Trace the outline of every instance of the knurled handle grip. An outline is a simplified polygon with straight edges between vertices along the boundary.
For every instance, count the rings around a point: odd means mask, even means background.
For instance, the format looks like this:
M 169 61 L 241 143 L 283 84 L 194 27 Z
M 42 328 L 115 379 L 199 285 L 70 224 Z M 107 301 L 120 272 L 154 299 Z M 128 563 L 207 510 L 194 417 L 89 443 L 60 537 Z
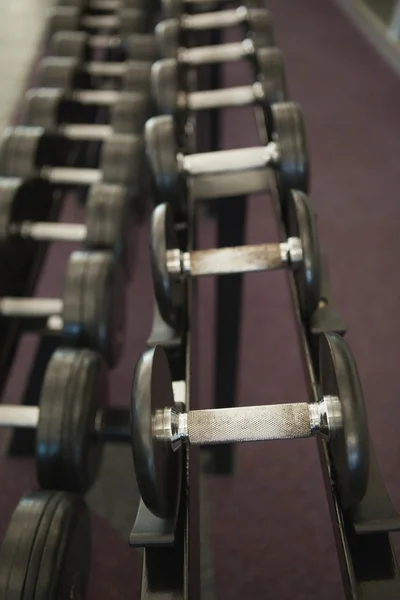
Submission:
M 231 443 L 284 439 L 307 438 L 312 436 L 309 405 L 305 403 L 292 403 L 279 405 L 242 407 L 223 409 L 215 409 L 196 411 L 190 411 L 187 415 L 187 435 L 189 443 L 197 445 Z

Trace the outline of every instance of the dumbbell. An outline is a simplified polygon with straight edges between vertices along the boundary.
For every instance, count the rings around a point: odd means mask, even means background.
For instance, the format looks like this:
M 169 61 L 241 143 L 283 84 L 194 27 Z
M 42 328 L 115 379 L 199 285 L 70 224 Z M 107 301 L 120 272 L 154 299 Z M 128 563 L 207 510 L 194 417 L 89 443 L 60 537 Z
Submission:
M 133 457 L 137 481 L 143 502 L 152 513 L 161 518 L 167 518 L 174 514 L 180 497 L 180 472 L 183 462 L 179 450 L 183 444 L 204 445 L 317 437 L 325 439 L 328 445 L 333 466 L 332 477 L 335 492 L 343 509 L 348 509 L 358 504 L 364 496 L 367 488 L 369 463 L 369 444 L 368 427 L 362 391 L 356 364 L 349 347 L 342 337 L 334 333 L 322 334 L 320 339 L 319 358 L 321 378 L 319 402 L 254 406 L 181 412 L 176 409 L 168 361 L 161 345 L 145 352 L 136 364 L 132 389 L 131 422 Z
M 269 167 L 277 171 L 278 179 L 282 197 L 291 189 L 308 192 L 310 174 L 306 133 L 301 109 L 298 104 L 290 102 L 271 105 L 270 110 L 270 129 L 273 133 L 271 142 L 264 146 L 184 155 L 180 154 L 173 116 L 168 115 L 153 117 L 145 123 L 145 148 L 155 184 L 155 195 L 159 202 L 170 202 L 177 211 L 185 210 L 187 194 L 184 181 L 203 176 L 217 177 L 224 173 L 230 173 L 262 170 Z
M 259 71 L 259 80 L 252 85 L 228 88 L 188 92 L 181 89 L 181 78 L 179 62 L 175 59 L 165 59 L 157 61 L 153 64 L 151 71 L 151 86 L 153 98 L 159 113 L 172 115 L 180 122 L 185 123 L 189 113 L 197 111 L 261 104 L 264 109 L 268 134 L 271 135 L 270 110 L 270 105 L 288 100 L 284 59 L 280 50 L 276 48 L 262 48 L 257 53 L 257 60 Z
M 76 251 L 70 255 L 67 265 L 62 298 L 38 298 L 4 297 L 0 298 L 0 319 L 14 318 L 23 319 L 27 330 L 31 329 L 47 334 L 62 335 L 73 343 L 95 349 L 104 356 L 109 366 L 115 366 L 121 354 L 124 338 L 125 283 L 122 268 L 111 254 L 104 252 L 92 252 Z
M 161 8 L 163 16 L 167 19 L 172 18 L 179 18 L 191 8 L 194 9 L 200 8 L 204 5 L 210 8 L 220 5 L 224 5 L 233 1 L 231 0 L 209 0 L 206 2 L 203 0 L 161 0 Z M 259 8 L 263 6 L 262 0 L 246 0 L 245 5 L 249 8 Z
M 62 136 L 75 139 L 101 141 L 113 134 L 142 134 L 145 122 L 150 117 L 150 103 L 147 95 L 139 92 L 121 92 L 114 95 L 114 102 L 109 105 L 109 125 L 97 123 L 99 105 L 86 103 L 91 97 L 91 90 L 69 94 L 58 88 L 37 88 L 27 91 L 22 112 L 24 125 L 44 128 L 49 133 L 57 133 Z
M 106 441 L 130 442 L 129 419 L 125 427 L 117 423 L 119 414 L 112 411 L 108 413 L 109 393 L 107 368 L 98 353 L 85 349 L 69 349 L 61 348 L 54 352 L 47 366 L 41 390 L 39 406 L 0 405 L 0 427 L 36 429 L 36 469 L 38 482 L 44 489 L 58 489 L 82 494 L 87 492 L 96 480 L 101 463 L 103 446 Z
M 0 246 L 4 260 L 8 255 L 9 246 L 19 240 L 82 242 L 86 250 L 99 251 L 106 251 L 112 254 L 117 262 L 121 264 L 127 276 L 131 274 L 132 260 L 128 247 L 129 215 L 125 189 L 121 186 L 101 184 L 95 185 L 90 188 L 86 205 L 86 218 L 84 224 L 40 222 L 35 221 L 37 209 L 36 200 L 51 205 L 53 196 L 52 187 L 49 182 L 39 179 L 0 178 Z
M 34 599 L 56 598 L 60 600 L 85 599 L 90 569 L 91 535 L 89 512 L 81 496 L 61 492 L 46 490 L 39 490 L 24 494 L 14 511 L 4 536 L 0 551 L 0 597 L 5 600 L 29 598 Z
M 179 63 L 188 67 L 205 64 L 231 62 L 246 59 L 254 59 L 257 48 L 274 46 L 273 25 L 271 15 L 268 11 L 261 9 L 257 12 L 257 19 L 254 10 L 248 12 L 245 8 L 243 14 L 251 15 L 253 29 L 249 28 L 249 35 L 242 42 L 238 42 L 187 48 L 187 42 L 183 34 L 187 31 L 193 31 L 188 27 L 182 27 L 182 22 L 172 19 L 158 23 L 155 29 L 155 39 L 161 57 L 178 59 Z M 210 22 L 219 23 L 217 17 L 213 22 L 211 17 L 219 13 L 210 13 Z M 204 15 L 190 15 L 188 19 L 201 17 Z
M 164 321 L 176 328 L 181 321 L 185 305 L 185 291 L 184 282 L 187 277 L 194 277 L 275 270 L 287 267 L 293 269 L 298 294 L 301 313 L 306 320 L 316 311 L 321 295 L 321 261 L 317 229 L 312 207 L 306 195 L 298 191 L 291 191 L 287 197 L 288 238 L 285 242 L 182 252 L 179 248 L 175 232 L 171 207 L 166 204 L 160 204 L 154 209 L 151 222 L 151 264 L 157 304 Z
M 105 53 L 104 60 L 111 61 L 139 60 L 153 62 L 157 59 L 158 55 L 154 35 L 146 34 L 133 34 L 122 36 L 90 35 L 84 32 L 72 31 L 62 31 L 53 35 L 50 41 L 49 55 L 56 56 L 72 57 L 82 62 L 92 59 L 94 52 L 100 50 Z
M 82 90 L 90 90 L 97 91 L 98 98 L 103 98 L 105 92 L 113 91 L 99 89 L 95 79 L 98 77 L 118 83 L 118 90 L 137 92 L 146 92 L 149 88 L 151 63 L 143 61 L 107 62 L 90 62 L 82 64 L 77 59 L 66 57 L 48 57 L 39 62 L 36 86 L 42 88 L 59 88 L 67 91 Z
M 48 15 L 48 35 L 50 36 L 59 31 L 76 31 L 80 30 L 87 31 L 105 30 L 103 31 L 113 30 L 117 31 L 123 35 L 138 32 L 146 32 L 148 25 L 148 15 L 144 11 L 122 7 L 117 10 L 115 14 L 88 14 L 76 7 L 72 6 L 59 6 L 50 9 Z
M 55 186 L 65 186 L 70 187 L 89 186 L 100 183 L 118 184 L 128 188 L 130 198 L 138 198 L 142 190 L 142 184 L 140 180 L 143 176 L 144 160 L 143 142 L 141 137 L 131 135 L 115 134 L 105 136 L 101 151 L 100 168 L 80 168 L 64 166 L 51 166 L 65 164 L 71 147 L 71 140 L 80 139 L 73 136 L 64 136 L 48 133 L 41 127 L 17 127 L 6 129 L 0 149 L 0 176 L 9 177 L 32 178 L 39 177 L 48 181 Z

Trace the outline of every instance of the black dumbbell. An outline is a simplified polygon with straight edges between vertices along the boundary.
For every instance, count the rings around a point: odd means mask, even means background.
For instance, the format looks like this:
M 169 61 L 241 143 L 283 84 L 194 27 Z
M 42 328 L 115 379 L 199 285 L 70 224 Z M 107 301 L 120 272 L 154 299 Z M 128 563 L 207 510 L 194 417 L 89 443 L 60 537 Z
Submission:
M 182 319 L 185 308 L 185 278 L 212 275 L 224 275 L 281 269 L 287 267 L 293 269 L 298 294 L 301 313 L 306 320 L 316 311 L 321 294 L 321 260 L 317 230 L 312 208 L 308 199 L 302 192 L 292 191 L 286 198 L 286 211 L 288 222 L 288 239 L 282 243 L 264 244 L 249 246 L 232 247 L 184 252 L 180 250 L 176 237 L 171 208 L 166 204 L 160 204 L 153 211 L 151 227 L 151 264 L 157 303 L 162 317 L 170 326 L 177 327 Z
M 0 427 L 8 427 L 37 429 L 36 436 L 36 467 L 38 482 L 44 489 L 57 489 L 79 493 L 86 493 L 95 481 L 100 467 L 104 441 L 130 442 L 129 410 L 123 409 L 107 410 L 109 402 L 109 392 L 107 368 L 100 355 L 87 349 L 57 349 L 53 354 L 47 366 L 40 395 L 40 406 L 0 405 Z
M 122 186 L 102 184 L 92 186 L 89 191 L 86 206 L 85 224 L 38 222 L 34 219 L 37 211 L 36 201 L 43 202 L 50 206 L 53 198 L 52 188 L 49 182 L 39 179 L 0 178 L 0 247 L 4 261 L 8 255 L 9 246 L 19 240 L 82 242 L 86 250 L 110 252 L 122 266 L 129 278 L 131 272 L 132 260 L 128 247 L 128 232 L 130 219 L 126 191 Z
M 266 146 L 184 155 L 180 153 L 173 117 L 169 115 L 154 117 L 147 121 L 145 128 L 145 141 L 146 151 L 155 183 L 155 194 L 160 202 L 169 202 L 179 211 L 184 210 L 187 197 L 185 181 L 201 176 L 216 177 L 222 174 L 264 170 L 269 167 L 277 171 L 282 197 L 290 188 L 308 192 L 309 182 L 309 165 L 307 141 L 301 108 L 296 103 L 286 102 L 271 105 L 270 129 L 273 133 L 272 141 Z
M 182 89 L 182 80 L 179 63 L 176 59 L 165 59 L 157 61 L 153 64 L 151 71 L 151 82 L 152 96 L 159 113 L 166 114 L 171 114 L 177 118 L 178 122 L 185 123 L 189 113 L 197 111 L 260 104 L 264 109 L 268 135 L 271 136 L 270 105 L 288 100 L 284 59 L 280 50 L 276 48 L 263 48 L 257 51 L 258 81 L 252 85 L 229 88 L 188 92 Z
M 362 390 L 356 364 L 349 347 L 342 337 L 333 333 L 321 334 L 319 358 L 321 381 L 319 402 L 315 402 L 314 398 L 308 403 L 295 403 L 180 412 L 175 406 L 168 361 L 161 345 L 144 353 L 136 366 L 132 390 L 132 446 L 136 477 L 142 498 L 148 509 L 158 517 L 167 518 L 175 514 L 180 495 L 180 472 L 184 462 L 179 450 L 183 444 L 208 445 L 214 444 L 319 437 L 327 441 L 333 466 L 331 476 L 342 508 L 347 509 L 357 505 L 363 498 L 367 489 L 369 464 L 369 439 L 367 419 Z
M 164 18 L 168 19 L 172 18 L 176 19 L 180 17 L 191 9 L 195 11 L 198 7 L 200 12 L 204 12 L 202 7 L 205 6 L 207 11 L 212 10 L 219 5 L 222 6 L 233 1 L 231 0 L 209 0 L 205 2 L 204 0 L 161 0 L 161 10 Z M 246 0 L 245 5 L 249 8 L 262 8 L 263 4 L 262 0 Z
M 155 29 L 155 37 L 160 56 L 166 58 L 176 58 L 180 64 L 191 67 L 204 64 L 228 62 L 254 58 L 256 50 L 260 48 L 274 46 L 274 40 L 272 18 L 268 11 L 261 9 L 255 15 L 255 10 L 248 11 L 244 10 L 251 17 L 253 30 L 249 25 L 250 34 L 242 42 L 238 42 L 188 48 L 184 35 L 184 31 L 193 31 L 190 27 L 183 27 L 181 21 L 172 19 L 158 23 Z M 218 19 L 212 21 L 211 16 L 219 13 L 210 13 L 210 23 L 219 23 Z M 198 18 L 204 15 L 190 15 L 190 18 Z
M 144 34 L 133 34 L 122 36 L 90 35 L 84 32 L 70 31 L 62 31 L 53 35 L 50 41 L 49 55 L 56 56 L 72 57 L 82 62 L 92 59 L 95 52 L 100 50 L 105 53 L 104 60 L 118 61 L 133 60 L 138 60 L 154 62 L 158 56 L 154 35 Z
M 98 97 L 102 99 L 104 92 L 111 91 L 99 89 L 96 81 L 97 77 L 115 83 L 117 90 L 140 92 L 145 92 L 149 89 L 151 62 L 141 61 L 109 62 L 92 62 L 80 64 L 78 60 L 68 57 L 48 57 L 39 62 L 37 74 L 37 87 L 46 88 L 59 88 L 67 91 L 80 90 L 92 90 L 98 92 Z
M 138 32 L 146 32 L 148 25 L 148 15 L 144 11 L 122 7 L 117 10 L 115 14 L 89 14 L 84 11 L 82 12 L 78 7 L 70 6 L 60 6 L 49 9 L 48 18 L 48 35 L 50 36 L 59 31 L 94 31 L 99 30 L 110 31 L 117 31 L 123 35 Z
M 29 598 L 34 599 L 56 598 L 60 600 L 84 599 L 89 578 L 91 546 L 91 534 L 89 512 L 81 496 L 61 492 L 46 490 L 38 490 L 24 495 L 19 502 L 8 525 L 0 550 L 0 597 L 5 600 Z
M 110 253 L 102 252 L 88 252 L 78 251 L 71 254 L 68 261 L 62 298 L 38 298 L 4 297 L 0 298 L 0 319 L 14 318 L 23 319 L 27 330 L 38 331 L 46 335 L 61 335 L 75 344 L 92 348 L 102 353 L 110 366 L 115 366 L 119 359 L 122 350 L 124 338 L 125 280 L 121 266 Z
M 121 185 L 129 189 L 130 198 L 138 198 L 142 190 L 144 159 L 143 142 L 141 137 L 132 135 L 114 134 L 105 137 L 101 151 L 100 168 L 82 168 L 63 166 L 51 166 L 67 164 L 68 153 L 71 149 L 71 142 L 77 138 L 48 133 L 41 127 L 18 127 L 6 129 L 0 149 L 0 176 L 7 177 L 33 178 L 38 177 L 48 180 L 51 184 L 61 187 L 85 187 L 100 183 L 108 183 Z
M 90 104 L 86 101 L 91 99 L 91 90 L 69 94 L 58 88 L 33 88 L 27 92 L 22 110 L 22 118 L 25 125 L 44 128 L 48 133 L 57 133 L 73 139 L 101 141 L 113 134 L 142 134 L 145 122 L 151 115 L 149 99 L 147 95 L 139 92 L 120 92 L 114 95 L 115 102 L 109 104 L 108 125 L 97 123 L 99 104 Z

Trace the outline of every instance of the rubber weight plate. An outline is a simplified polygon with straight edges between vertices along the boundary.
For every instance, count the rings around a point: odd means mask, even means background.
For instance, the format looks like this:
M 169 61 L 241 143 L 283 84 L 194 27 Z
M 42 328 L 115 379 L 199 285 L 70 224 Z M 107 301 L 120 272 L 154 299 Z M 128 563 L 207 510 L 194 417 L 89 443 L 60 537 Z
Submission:
M 178 211 L 184 209 L 182 184 L 177 159 L 178 148 L 173 118 L 169 115 L 164 115 L 148 120 L 145 127 L 145 144 L 147 157 L 151 170 L 154 182 L 155 190 L 155 195 L 158 202 L 165 202 L 169 203 Z
M 23 110 L 23 121 L 25 125 L 44 128 L 46 132 L 57 131 L 59 125 L 58 114 L 60 103 L 64 95 L 62 90 L 54 88 L 41 88 L 29 90 L 26 95 Z
M 0 148 L 0 175 L 6 177 L 16 177 L 25 178 L 34 177 L 36 173 L 35 159 L 38 154 L 40 141 L 43 133 L 43 129 L 39 127 L 26 128 L 20 127 L 7 127 L 4 133 Z
M 87 33 L 78 31 L 59 31 L 51 37 L 50 43 L 49 54 L 56 57 L 70 57 L 80 61 L 84 60 L 86 54 L 86 50 L 89 37 Z
M 316 309 L 321 298 L 321 256 L 317 228 L 313 208 L 309 199 L 304 193 L 293 190 L 288 193 L 287 198 L 286 210 L 287 218 L 287 232 L 290 237 L 300 237 L 303 253 L 303 258 L 300 264 L 296 265 L 294 269 L 294 276 L 298 294 L 301 314 L 304 319 L 309 319 Z
M 144 93 L 148 92 L 150 87 L 150 72 L 152 63 L 139 60 L 132 60 L 125 63 L 125 74 L 120 83 L 121 89 L 125 91 L 138 92 L 138 91 Z
M 166 204 L 161 204 L 153 210 L 151 224 L 150 253 L 152 274 L 157 304 L 161 315 L 166 322 L 175 328 L 177 328 L 181 321 L 184 304 L 184 297 L 185 287 L 184 280 L 180 278 L 172 278 L 167 267 L 167 250 L 178 249 L 171 208 Z
M 178 58 L 178 52 L 180 44 L 180 24 L 178 20 L 170 19 L 158 23 L 155 28 L 155 39 L 158 52 L 158 55 L 163 58 Z
M 102 252 L 73 252 L 68 263 L 63 297 L 64 301 L 63 317 L 65 333 L 73 338 L 80 345 L 89 347 L 101 353 L 110 367 L 115 366 L 121 354 L 124 341 L 125 321 L 125 290 L 123 272 L 121 267 L 110 253 Z
M 127 35 L 122 42 L 125 56 L 123 57 L 127 59 L 153 62 L 157 59 L 158 55 L 157 49 L 153 35 L 135 34 Z
M 131 423 L 132 451 L 136 477 L 140 493 L 143 501 L 151 512 L 161 518 L 170 516 L 175 513 L 179 499 L 181 477 L 182 457 L 180 450 L 173 452 L 164 442 L 160 442 L 155 439 L 153 428 L 154 411 L 174 406 L 174 400 L 171 376 L 167 359 L 164 351 L 161 346 L 157 346 L 145 352 L 139 360 L 135 369 L 132 388 Z
M 249 32 L 249 36 L 254 42 L 256 48 L 260 48 L 274 46 L 275 42 L 274 37 L 274 31 L 272 13 L 264 8 L 254 8 L 247 11 L 248 17 L 248 21 L 247 23 Z
M 113 134 L 111 137 L 104 141 L 101 153 L 101 169 L 103 172 L 103 179 L 105 183 L 118 184 L 128 187 L 131 198 L 136 198 L 142 193 L 144 162 L 144 147 L 142 138 L 138 136 L 118 134 Z
M 262 91 L 263 96 L 262 100 L 264 107 L 268 139 L 271 139 L 273 135 L 273 122 L 270 108 L 273 104 L 288 101 L 288 94 L 285 64 L 282 52 L 277 48 L 262 48 L 256 52 L 256 57 L 258 76 Z
M 41 88 L 58 88 L 65 91 L 72 91 L 74 88 L 74 83 L 75 75 L 79 66 L 79 60 L 75 58 L 59 56 L 53 56 L 51 57 L 47 57 L 41 60 L 38 66 L 36 85 Z
M 96 431 L 97 413 L 108 405 L 108 385 L 106 368 L 100 356 L 89 350 L 72 350 L 63 349 L 55 352 L 49 363 L 42 389 L 40 407 L 40 417 L 37 438 L 37 471 L 40 484 L 77 493 L 86 493 L 90 488 L 96 479 L 101 462 L 103 446 L 101 431 Z M 52 421 L 57 422 L 57 434 L 51 431 Z M 60 394 L 54 395 L 55 387 Z
M 340 401 L 342 417 L 342 427 L 332 434 L 329 441 L 329 450 L 331 455 L 335 473 L 334 480 L 336 484 L 338 497 L 342 508 L 347 509 L 357 505 L 363 498 L 367 488 L 369 468 L 369 440 L 367 419 L 362 389 L 356 364 L 354 358 L 348 345 L 339 334 L 329 333 L 320 336 L 319 360 L 319 368 L 321 380 L 321 389 L 323 396 L 337 396 Z
M 98 184 L 90 187 L 86 208 L 86 224 L 87 230 L 86 247 L 91 250 L 109 250 L 123 267 L 125 273 L 129 277 L 131 273 L 133 260 L 128 243 L 130 224 L 131 219 L 126 189 L 121 186 L 109 184 Z
M 310 172 L 308 146 L 306 132 L 301 108 L 298 104 L 290 102 L 285 102 L 271 106 L 272 128 L 273 132 L 272 139 L 277 142 L 280 156 L 280 167 L 278 177 L 279 184 L 282 190 L 287 191 L 291 189 L 299 190 L 308 193 L 310 181 Z
M 159 113 L 170 115 L 176 115 L 178 108 L 178 103 L 179 67 L 177 59 L 164 59 L 155 62 L 152 67 L 151 72 L 151 89 L 152 97 Z
M 142 134 L 146 120 L 150 115 L 150 103 L 148 95 L 140 93 L 121 92 L 119 99 L 111 108 L 111 123 L 114 133 L 127 134 Z
M 60 492 L 39 491 L 24 495 L 13 514 L 4 539 L 0 553 L 0 597 L 5 600 L 67 600 L 83 598 L 86 591 L 90 561 L 90 526 L 88 512 L 81 498 Z

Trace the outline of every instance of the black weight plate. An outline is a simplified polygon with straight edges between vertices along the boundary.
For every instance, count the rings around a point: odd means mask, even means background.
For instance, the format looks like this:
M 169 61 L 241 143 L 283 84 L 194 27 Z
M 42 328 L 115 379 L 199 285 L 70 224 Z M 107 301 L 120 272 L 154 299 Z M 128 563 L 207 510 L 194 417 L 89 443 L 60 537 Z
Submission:
M 162 13 L 166 19 L 176 19 L 180 18 L 184 11 L 183 7 L 184 5 L 182 0 L 161 0 Z
M 141 496 L 148 509 L 158 517 L 167 517 L 174 514 L 179 497 L 179 490 L 181 478 L 181 455 L 180 450 L 174 452 L 163 442 L 157 441 L 153 434 L 153 420 L 155 411 L 174 406 L 174 398 L 170 371 L 165 352 L 161 346 L 157 346 L 143 354 L 136 365 L 134 375 L 132 389 L 131 422 L 132 451 L 136 477 Z
M 255 48 L 261 48 L 274 46 L 274 31 L 272 13 L 264 8 L 254 8 L 247 11 L 248 16 L 247 21 L 249 32 L 249 36 L 254 42 Z
M 132 135 L 114 134 L 105 140 L 102 147 L 101 156 L 100 167 L 103 173 L 103 179 L 105 183 L 117 184 L 128 187 L 131 199 L 137 198 L 142 192 L 144 164 L 144 147 L 142 137 Z
M 159 113 L 170 115 L 175 115 L 178 109 L 179 75 L 179 68 L 177 59 L 165 59 L 154 62 L 151 71 L 151 91 L 153 99 Z
M 78 8 L 82 10 L 87 6 L 88 2 L 88 0 L 58 0 L 57 5 L 60 6 L 73 6 Z
M 49 10 L 47 19 L 48 35 L 49 37 L 60 31 L 72 31 L 80 29 L 80 9 L 73 6 L 59 6 Z
M 89 37 L 87 33 L 78 31 L 59 31 L 52 36 L 49 46 L 49 55 L 57 57 L 70 57 L 80 61 L 84 60 L 86 53 L 88 38 Z
M 122 7 L 118 12 L 120 20 L 120 26 L 119 31 L 122 36 L 127 34 L 136 33 L 145 33 L 147 28 L 147 19 L 146 12 L 132 8 L 126 8 Z
M 84 597 L 87 583 L 90 557 L 90 527 L 87 509 L 81 499 L 61 492 L 45 491 L 37 491 L 25 495 L 20 501 L 12 517 L 5 535 L 0 553 L 0 595 L 3 600 L 66 600 Z M 4 586 L 5 581 L 9 582 Z
M 19 177 L 24 178 L 33 177 L 37 174 L 36 161 L 39 151 L 39 147 L 43 134 L 43 129 L 40 127 L 7 127 L 4 132 L 3 139 L 1 140 L 0 153 L 0 175 L 6 177 Z
M 178 20 L 172 19 L 168 19 L 157 24 L 155 28 L 155 38 L 158 54 L 161 58 L 177 58 L 179 46 L 180 24 Z
M 42 385 L 40 397 L 40 413 L 38 427 L 36 434 L 36 470 L 38 482 L 42 488 L 63 490 L 72 488 L 65 476 L 66 472 L 63 456 L 62 440 L 65 423 L 65 412 L 67 408 L 65 398 L 70 398 L 73 393 L 70 388 L 75 383 L 72 376 L 73 370 L 72 356 L 62 349 L 58 349 L 53 354 L 48 363 Z
M 46 600 L 50 598 L 65 600 L 84 598 L 86 593 L 90 564 L 91 539 L 90 532 L 90 523 L 87 508 L 79 497 L 63 494 L 57 507 L 46 537 L 37 578 L 35 594 L 35 600 Z
M 131 218 L 129 208 L 126 189 L 121 186 L 109 184 L 98 184 L 90 187 L 86 208 L 86 218 L 87 234 L 85 244 L 88 250 L 106 250 L 112 253 L 123 267 L 126 275 L 130 277 L 134 257 L 130 253 L 131 249 L 128 243 Z
M 333 333 L 320 335 L 319 362 L 319 368 L 321 380 L 321 390 L 323 396 L 334 396 L 339 398 L 342 416 L 342 428 L 330 435 L 329 448 L 335 473 L 334 478 L 341 507 L 347 509 L 356 505 L 361 501 L 365 494 L 367 486 L 369 469 L 369 439 L 367 419 L 362 389 L 356 364 L 349 346 L 340 335 Z
M 59 108 L 64 95 L 62 90 L 55 88 L 39 88 L 29 90 L 26 95 L 23 110 L 23 121 L 25 125 L 37 127 L 42 127 L 47 132 L 52 131 L 56 132 L 59 125 L 58 120 Z
M 96 433 L 96 422 L 99 410 L 103 410 L 108 404 L 108 386 L 107 371 L 104 363 L 99 354 L 89 350 L 65 350 L 65 354 L 70 353 L 72 366 L 66 392 L 63 393 L 62 401 L 64 405 L 61 454 L 63 463 L 64 479 L 69 484 L 64 486 L 66 490 L 83 494 L 87 492 L 96 480 L 101 463 L 103 448 L 103 439 L 100 431 Z
M 286 211 L 287 225 L 287 230 L 289 237 L 300 237 L 303 253 L 303 258 L 300 264 L 295 265 L 294 272 L 294 276 L 299 298 L 301 314 L 304 319 L 309 319 L 316 309 L 321 298 L 321 256 L 316 221 L 314 211 L 309 198 L 302 192 L 291 190 L 287 195 L 285 207 Z
M 20 501 L 12 516 L 0 550 L 0 597 L 5 600 L 21 599 L 22 597 L 27 569 L 31 552 L 31 548 L 44 510 L 52 495 L 47 492 L 36 492 L 36 494 L 27 494 Z
M 125 320 L 125 289 L 123 272 L 121 267 L 110 253 L 102 252 L 75 252 L 71 255 L 67 268 L 67 273 L 64 291 L 64 308 L 63 312 L 64 328 L 67 334 L 72 333 L 80 344 L 100 352 L 105 358 L 108 365 L 112 368 L 118 362 L 124 342 Z
M 183 194 L 180 173 L 177 158 L 178 149 L 177 144 L 177 136 L 175 131 L 174 120 L 169 114 L 148 119 L 145 128 L 145 144 L 146 152 L 155 185 L 155 194 L 158 202 L 167 202 L 172 204 L 178 211 L 182 209 L 183 199 Z
M 180 322 L 182 315 L 184 293 L 185 289 L 184 281 L 181 277 L 172 278 L 167 267 L 167 250 L 175 249 L 179 248 L 173 222 L 172 213 L 170 207 L 166 204 L 160 204 L 153 211 L 151 223 L 150 246 L 150 254 L 152 274 L 157 303 L 160 313 L 165 321 L 172 326 L 176 328 Z
M 51 526 L 52 520 L 60 502 L 61 493 L 55 493 L 49 500 L 46 506 L 46 510 L 42 514 L 31 548 L 30 558 L 27 566 L 24 587 L 22 597 L 23 600 L 31 600 L 31 598 L 37 596 L 38 599 L 40 596 L 36 594 L 36 585 L 38 573 L 40 566 L 43 552 L 49 532 Z M 47 590 L 47 596 L 49 591 Z
M 121 92 L 119 97 L 116 103 L 112 105 L 110 123 L 113 129 L 114 133 L 127 134 L 142 134 L 146 120 L 150 115 L 150 103 L 148 95 L 140 93 L 128 92 Z
M 41 60 L 38 66 L 36 82 L 38 87 L 47 88 L 59 88 L 65 91 L 72 91 L 74 87 L 74 80 L 79 64 L 78 59 L 69 57 L 60 56 L 54 56 L 50 57 L 47 57 Z
M 263 48 L 256 51 L 256 57 L 258 76 L 263 92 L 262 102 L 264 106 L 265 117 L 268 139 L 271 139 L 273 132 L 273 124 L 270 106 L 279 102 L 284 102 L 288 100 L 288 95 L 286 75 L 284 58 L 282 53 L 279 49 L 275 48 Z
M 154 62 L 157 58 L 157 50 L 154 37 L 153 35 L 137 34 L 132 34 L 125 37 L 122 42 L 126 58 L 132 60 L 136 60 Z
M 125 73 L 120 82 L 121 90 L 126 91 L 148 93 L 150 86 L 150 72 L 152 63 L 148 61 L 135 60 L 125 61 Z
M 273 127 L 272 139 L 277 142 L 280 156 L 278 177 L 280 186 L 283 190 L 287 191 L 291 189 L 300 190 L 308 194 L 310 182 L 310 170 L 307 138 L 304 121 L 301 108 L 297 103 L 289 102 L 283 102 L 272 106 L 271 108 Z

